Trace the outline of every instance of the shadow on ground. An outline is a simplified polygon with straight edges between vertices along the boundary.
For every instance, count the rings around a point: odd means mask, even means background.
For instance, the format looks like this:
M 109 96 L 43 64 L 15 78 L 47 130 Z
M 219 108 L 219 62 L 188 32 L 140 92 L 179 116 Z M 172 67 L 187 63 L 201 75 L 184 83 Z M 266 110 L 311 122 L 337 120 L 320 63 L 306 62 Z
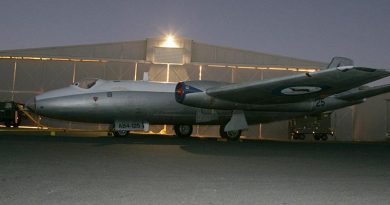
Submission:
M 390 157 L 390 143 L 360 143 L 338 142 L 323 142 L 319 143 L 313 142 L 287 142 L 264 140 L 243 140 L 239 142 L 232 142 L 220 141 L 215 138 L 178 138 L 173 136 L 151 135 L 143 135 L 133 134 L 128 137 L 121 138 L 111 137 L 90 137 L 68 136 L 53 136 L 31 135 L 22 135 L 0 134 L 0 142 L 5 143 L 9 142 L 54 143 L 61 143 L 90 144 L 95 147 L 117 145 L 138 145 L 151 146 L 155 145 L 162 146 L 178 146 L 184 151 L 199 155 L 239 156 L 260 156 L 264 157 L 268 156 L 309 157 L 321 158 L 336 157 L 342 157 L 345 155 L 356 157 L 358 159 L 366 158 L 367 156 L 385 159 Z

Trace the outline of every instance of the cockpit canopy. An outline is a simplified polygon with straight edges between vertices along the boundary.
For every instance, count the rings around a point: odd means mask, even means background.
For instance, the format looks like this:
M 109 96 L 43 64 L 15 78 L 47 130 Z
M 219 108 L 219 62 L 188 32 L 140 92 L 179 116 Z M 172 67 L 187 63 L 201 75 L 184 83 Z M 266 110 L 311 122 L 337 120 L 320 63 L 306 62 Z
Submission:
M 97 79 L 92 78 L 94 79 L 89 78 L 91 79 L 84 79 L 80 81 L 73 84 L 75 86 L 80 87 L 78 88 L 88 89 L 92 88 L 96 83 L 99 80 Z

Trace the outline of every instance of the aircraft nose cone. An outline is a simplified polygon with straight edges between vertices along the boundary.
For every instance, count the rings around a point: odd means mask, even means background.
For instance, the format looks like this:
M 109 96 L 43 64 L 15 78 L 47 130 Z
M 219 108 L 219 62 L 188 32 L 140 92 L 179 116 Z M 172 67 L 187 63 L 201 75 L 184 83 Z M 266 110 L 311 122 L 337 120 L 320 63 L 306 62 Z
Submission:
M 26 106 L 30 111 L 35 112 L 36 110 L 36 101 L 35 97 L 34 97 L 30 99 L 26 102 Z

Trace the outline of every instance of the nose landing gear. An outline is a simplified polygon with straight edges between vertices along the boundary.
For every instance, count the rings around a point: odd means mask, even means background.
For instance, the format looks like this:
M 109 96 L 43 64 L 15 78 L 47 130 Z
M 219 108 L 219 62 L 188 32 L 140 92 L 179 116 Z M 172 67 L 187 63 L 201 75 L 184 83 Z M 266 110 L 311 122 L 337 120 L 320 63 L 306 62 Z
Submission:
M 117 131 L 113 131 L 113 135 L 116 137 L 124 137 L 128 136 L 128 133 L 130 133 L 126 130 L 119 130 Z

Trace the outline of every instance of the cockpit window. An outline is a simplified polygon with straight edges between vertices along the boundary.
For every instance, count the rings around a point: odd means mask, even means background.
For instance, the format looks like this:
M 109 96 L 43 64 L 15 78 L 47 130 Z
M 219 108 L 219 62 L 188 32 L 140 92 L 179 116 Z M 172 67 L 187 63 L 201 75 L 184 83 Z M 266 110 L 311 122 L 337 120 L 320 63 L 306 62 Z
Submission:
M 77 86 L 77 87 L 85 89 L 89 89 L 95 85 L 98 79 L 85 79 L 83 80 L 82 80 L 79 82 L 74 83 L 73 85 Z

